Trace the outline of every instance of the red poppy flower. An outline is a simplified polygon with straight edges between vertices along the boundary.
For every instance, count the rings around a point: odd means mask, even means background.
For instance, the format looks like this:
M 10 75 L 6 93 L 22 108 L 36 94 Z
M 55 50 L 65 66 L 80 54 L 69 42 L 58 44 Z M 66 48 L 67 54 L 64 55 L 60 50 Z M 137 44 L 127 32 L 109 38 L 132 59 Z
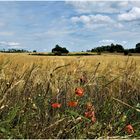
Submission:
M 125 131 L 129 134 L 133 134 L 134 132 L 134 130 L 131 124 L 130 124 L 125 127 Z
M 86 118 L 90 118 L 95 117 L 95 112 L 93 111 L 87 111 L 89 112 L 85 112 L 85 116 Z
M 78 103 L 79 102 L 74 101 L 70 101 L 69 103 L 68 101 L 68 106 L 72 107 L 76 107 Z
M 94 124 L 96 122 L 96 118 L 94 117 L 92 117 L 91 120 Z
M 54 108 L 60 108 L 61 106 L 61 104 L 57 103 L 53 103 L 51 106 Z
M 75 94 L 79 96 L 83 96 L 84 94 L 84 89 L 80 87 L 79 87 L 75 89 Z

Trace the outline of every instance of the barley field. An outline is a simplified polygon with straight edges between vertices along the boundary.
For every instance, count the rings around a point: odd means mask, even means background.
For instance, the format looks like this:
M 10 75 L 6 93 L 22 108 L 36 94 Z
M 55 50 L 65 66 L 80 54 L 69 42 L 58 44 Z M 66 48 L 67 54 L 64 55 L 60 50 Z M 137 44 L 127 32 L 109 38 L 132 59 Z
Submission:
M 33 56 L 26 54 L 8 54 L 1 53 L 0 56 L 0 138 L 32 138 L 40 139 L 44 138 L 49 139 L 63 139 L 104 138 L 140 138 L 140 56 L 126 56 L 105 54 L 93 56 Z

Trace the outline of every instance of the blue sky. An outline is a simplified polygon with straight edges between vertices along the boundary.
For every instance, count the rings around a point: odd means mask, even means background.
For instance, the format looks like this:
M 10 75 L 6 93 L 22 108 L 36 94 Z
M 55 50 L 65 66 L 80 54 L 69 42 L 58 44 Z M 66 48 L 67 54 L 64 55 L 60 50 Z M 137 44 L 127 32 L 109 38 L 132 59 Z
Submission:
M 113 43 L 116 44 L 116 43 L 121 44 L 126 48 L 135 48 L 136 43 L 140 42 L 140 1 L 130 1 L 123 1 L 73 1 L 23 1 L 14 1 L 8 2 L 0 1 L 0 49 L 15 48 L 42 51 L 40 52 L 49 51 L 57 44 L 61 45 L 60 46 L 68 48 L 71 51 L 85 51 L 92 48 Z

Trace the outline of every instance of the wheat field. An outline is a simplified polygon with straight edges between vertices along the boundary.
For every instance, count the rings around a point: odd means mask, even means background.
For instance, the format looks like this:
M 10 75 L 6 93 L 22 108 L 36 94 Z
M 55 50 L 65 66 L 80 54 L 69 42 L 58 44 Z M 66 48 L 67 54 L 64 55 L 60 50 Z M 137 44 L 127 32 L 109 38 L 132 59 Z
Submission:
M 61 139 L 91 138 L 140 138 L 140 56 L 126 56 L 105 54 L 93 56 L 33 56 L 26 54 L 8 54 L 1 53 L 0 56 L 0 138 L 34 138 Z M 94 115 L 94 120 L 86 115 L 87 111 L 87 104 L 91 105 L 95 114 Z M 67 104 L 71 101 L 78 103 L 74 106 L 70 106 Z M 131 131 L 126 128 L 127 124 L 132 126 Z M 57 102 L 60 106 L 53 107 L 53 104 Z M 76 89 L 79 89 L 78 93 Z M 82 92 L 82 95 L 78 94 Z

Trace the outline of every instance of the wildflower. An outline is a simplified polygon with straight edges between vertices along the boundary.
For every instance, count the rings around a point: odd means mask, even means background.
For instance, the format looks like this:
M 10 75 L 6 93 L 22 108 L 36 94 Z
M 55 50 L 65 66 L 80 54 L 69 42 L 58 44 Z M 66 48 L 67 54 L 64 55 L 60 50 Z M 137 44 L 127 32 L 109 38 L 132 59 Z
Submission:
M 125 127 L 125 131 L 129 134 L 133 134 L 134 132 L 134 130 L 131 124 L 129 124 Z
M 96 121 L 95 112 L 93 111 L 87 111 L 89 112 L 85 112 L 85 117 L 91 119 L 92 123 L 95 123 Z
M 79 102 L 74 101 L 70 101 L 69 103 L 68 101 L 68 106 L 72 107 L 76 107 L 78 103 Z
M 91 118 L 91 120 L 94 124 L 96 121 L 96 117 L 95 116 Z
M 61 104 L 57 103 L 53 103 L 51 106 L 54 108 L 60 108 L 61 106 Z
M 95 117 L 95 112 L 93 111 L 87 111 L 89 112 L 85 112 L 85 116 L 86 118 L 90 118 Z
M 85 95 L 84 94 L 84 92 L 83 88 L 79 87 L 75 89 L 75 91 L 76 95 L 81 96 Z

